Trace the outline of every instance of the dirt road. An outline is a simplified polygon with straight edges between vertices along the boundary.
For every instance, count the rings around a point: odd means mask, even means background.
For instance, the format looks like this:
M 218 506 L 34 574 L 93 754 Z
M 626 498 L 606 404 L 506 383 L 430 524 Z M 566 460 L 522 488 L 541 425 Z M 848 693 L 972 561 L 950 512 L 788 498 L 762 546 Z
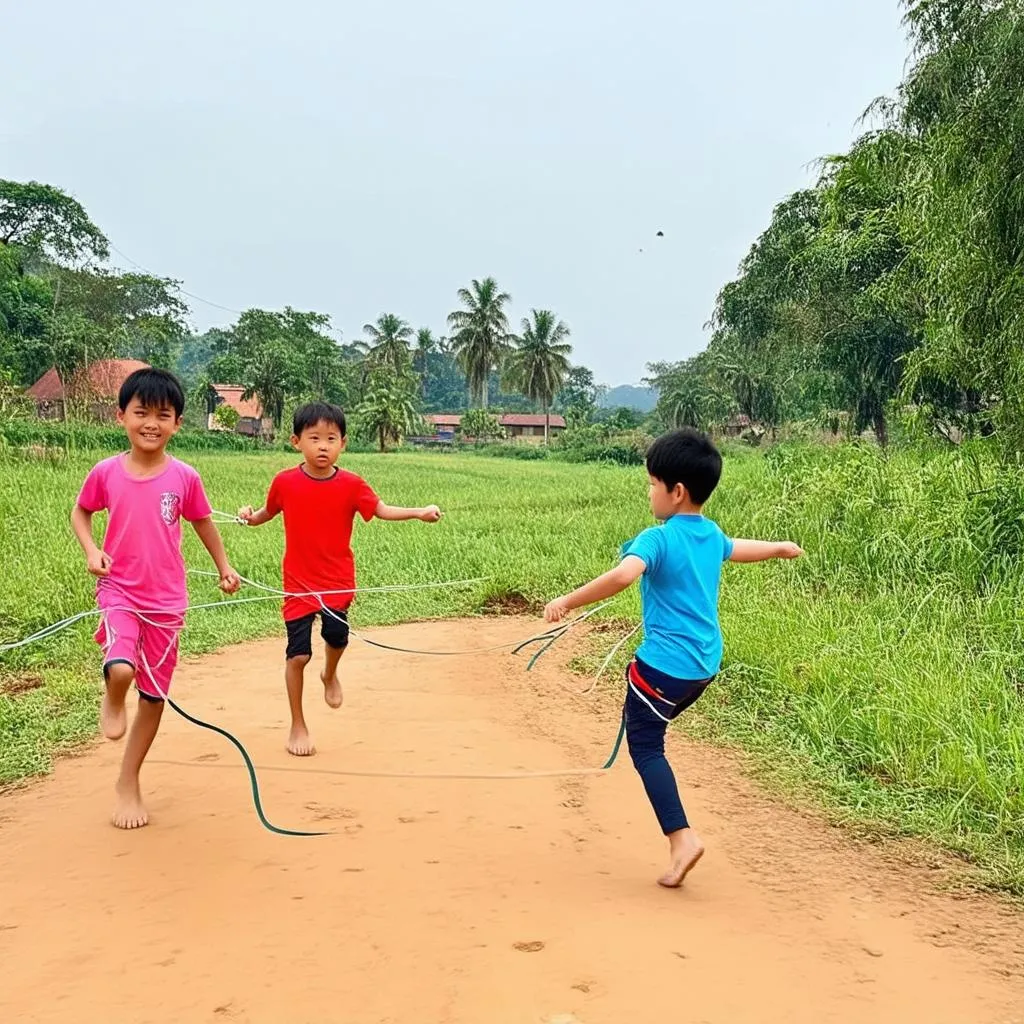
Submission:
M 268 815 L 281 826 L 334 830 L 323 839 L 276 837 L 259 828 L 238 756 L 225 741 L 168 713 L 144 777 L 152 825 L 134 834 L 106 825 L 120 746 L 106 743 L 59 764 L 51 777 L 0 797 L 0 1021 L 151 1023 L 208 1022 L 394 1024 L 700 1024 L 863 1022 L 1024 1022 L 1024 917 L 988 901 L 940 895 L 927 869 L 899 867 L 888 855 L 775 803 L 742 777 L 726 754 L 677 741 L 673 755 L 691 814 L 709 849 L 681 892 L 655 886 L 664 858 L 663 841 L 626 755 L 607 776 L 510 780 L 395 779 L 264 771 L 261 778 Z M 495 654 L 449 659 L 397 655 L 354 644 L 344 660 L 345 707 L 331 713 L 313 686 L 306 695 L 319 756 L 304 762 L 287 756 L 280 642 L 238 647 L 181 667 L 174 694 L 186 708 L 237 733 L 261 765 L 308 769 L 481 774 L 600 765 L 615 735 L 616 707 L 568 698 L 557 684 L 575 685 L 556 646 L 528 676 L 524 659 Z M 535 626 L 521 619 L 410 625 L 376 633 L 400 644 L 438 649 L 519 639 Z

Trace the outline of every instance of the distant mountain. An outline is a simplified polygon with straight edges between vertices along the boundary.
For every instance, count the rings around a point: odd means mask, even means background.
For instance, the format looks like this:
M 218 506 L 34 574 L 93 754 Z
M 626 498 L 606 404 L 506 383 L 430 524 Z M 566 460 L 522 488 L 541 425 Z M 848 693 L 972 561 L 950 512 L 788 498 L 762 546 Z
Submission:
M 652 389 L 637 385 L 620 385 L 610 389 L 598 398 L 598 406 L 606 408 L 626 407 L 645 413 L 652 411 L 657 403 L 657 392 Z

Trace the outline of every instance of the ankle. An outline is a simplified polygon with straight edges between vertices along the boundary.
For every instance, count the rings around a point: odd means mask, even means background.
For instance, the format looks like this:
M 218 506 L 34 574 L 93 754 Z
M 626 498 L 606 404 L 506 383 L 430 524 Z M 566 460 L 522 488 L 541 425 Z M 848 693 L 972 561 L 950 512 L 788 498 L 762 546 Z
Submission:
M 680 851 L 692 843 L 698 841 L 692 829 L 688 825 L 667 835 L 671 852 L 675 853 Z

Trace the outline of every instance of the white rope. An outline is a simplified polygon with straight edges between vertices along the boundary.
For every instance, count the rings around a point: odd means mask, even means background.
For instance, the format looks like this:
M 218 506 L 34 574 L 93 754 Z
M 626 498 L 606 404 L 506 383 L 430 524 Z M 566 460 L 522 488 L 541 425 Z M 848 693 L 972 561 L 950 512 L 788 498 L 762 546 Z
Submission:
M 280 599 L 284 597 L 316 597 L 322 610 L 336 619 L 341 619 L 323 600 L 324 596 L 340 594 L 409 592 L 426 589 L 458 586 L 482 581 L 486 578 L 408 585 L 397 585 L 367 588 L 349 588 L 329 591 L 288 592 L 243 577 L 239 577 L 245 584 L 266 592 L 264 597 L 236 598 L 191 605 L 180 608 L 139 609 L 129 605 L 118 605 L 103 609 L 90 609 L 44 627 L 28 637 L 0 645 L 0 654 L 44 640 L 86 618 L 104 616 L 107 612 L 118 611 L 130 613 L 145 621 L 145 615 L 183 615 L 189 611 L 223 608 L 241 604 Z M 543 632 L 523 640 L 477 648 L 449 651 L 421 651 L 404 649 L 405 653 L 442 656 L 458 656 L 487 653 L 518 647 L 550 637 L 550 632 Z M 575 618 L 551 638 L 552 642 L 611 603 L 606 601 L 597 605 Z M 219 574 L 203 570 L 188 570 L 190 574 L 219 578 Z M 377 643 L 350 628 L 350 634 L 371 645 Z
M 226 599 L 189 605 L 183 607 L 145 608 L 141 609 L 128 605 L 118 605 L 103 609 L 95 608 L 80 612 L 43 627 L 36 632 L 19 640 L 0 644 L 0 654 L 39 642 L 74 625 L 84 619 L 103 616 L 106 611 L 121 611 L 140 615 L 182 615 L 190 611 L 218 609 L 245 604 L 279 600 L 283 592 L 277 592 L 260 584 L 252 583 L 255 588 L 269 591 L 264 596 Z M 327 592 L 331 594 L 392 593 L 461 586 L 486 580 L 486 578 L 439 582 L 422 584 L 356 588 Z M 198 570 L 187 570 L 192 574 L 219 578 L 219 574 Z M 319 597 L 314 593 L 301 594 L 284 594 L 284 596 L 303 597 Z
M 496 773 L 413 773 L 297 767 L 278 765 L 255 765 L 256 770 L 262 772 L 282 772 L 352 777 L 415 780 L 519 780 L 603 775 L 608 770 L 601 768 L 576 768 Z M 244 766 L 224 763 L 198 762 L 148 758 L 146 764 L 158 764 L 182 767 L 224 769 L 231 769 Z
M 593 691 L 601 677 L 607 669 L 618 652 L 642 627 L 642 622 L 639 622 L 624 636 L 615 644 L 604 660 L 587 689 L 580 691 L 574 691 L 580 696 L 587 696 Z

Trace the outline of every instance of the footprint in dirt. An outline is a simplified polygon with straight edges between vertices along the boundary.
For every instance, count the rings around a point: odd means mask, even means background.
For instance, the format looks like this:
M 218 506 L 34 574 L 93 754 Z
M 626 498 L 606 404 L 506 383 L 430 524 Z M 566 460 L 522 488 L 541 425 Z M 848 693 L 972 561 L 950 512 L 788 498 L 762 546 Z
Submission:
M 513 944 L 513 948 L 517 951 L 521 952 L 530 953 L 541 951 L 545 948 L 545 943 L 541 941 L 530 941 L 528 942 L 518 942 Z
M 348 808 L 340 807 L 334 807 L 312 802 L 306 804 L 306 809 L 313 813 L 315 820 L 349 820 L 358 817 L 358 812 Z

